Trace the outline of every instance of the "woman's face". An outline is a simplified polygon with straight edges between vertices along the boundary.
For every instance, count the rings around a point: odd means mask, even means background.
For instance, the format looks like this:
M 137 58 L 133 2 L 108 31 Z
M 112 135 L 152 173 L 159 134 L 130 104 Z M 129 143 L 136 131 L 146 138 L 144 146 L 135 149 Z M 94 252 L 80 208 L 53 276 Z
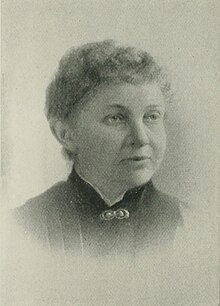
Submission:
M 92 182 L 98 180 L 103 183 L 116 183 L 131 188 L 144 184 L 149 180 L 157 169 L 161 162 L 164 154 L 166 142 L 166 136 L 164 126 L 165 103 L 160 88 L 155 84 L 147 84 L 135 86 L 128 84 L 103 88 L 99 90 L 97 94 L 71 117 L 70 122 L 70 128 L 73 132 L 74 138 L 71 149 L 76 152 L 75 167 L 83 176 Z

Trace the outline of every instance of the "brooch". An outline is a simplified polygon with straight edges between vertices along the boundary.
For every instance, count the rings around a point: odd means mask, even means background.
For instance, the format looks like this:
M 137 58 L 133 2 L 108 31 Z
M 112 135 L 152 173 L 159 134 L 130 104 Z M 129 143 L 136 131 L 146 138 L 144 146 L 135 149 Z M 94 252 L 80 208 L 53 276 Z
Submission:
M 116 209 L 118 210 L 113 211 L 115 210 L 105 210 L 105 211 L 101 213 L 100 218 L 103 220 L 107 220 L 107 221 L 111 220 L 115 218 L 120 219 L 124 219 L 129 218 L 129 211 L 125 209 Z

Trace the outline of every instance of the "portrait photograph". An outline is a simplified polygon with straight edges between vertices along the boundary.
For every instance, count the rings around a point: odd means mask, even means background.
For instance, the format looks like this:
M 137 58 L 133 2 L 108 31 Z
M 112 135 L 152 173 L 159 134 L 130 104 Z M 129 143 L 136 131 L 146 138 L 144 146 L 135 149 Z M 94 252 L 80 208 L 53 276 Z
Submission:
M 152 306 L 219 306 L 219 133 L 219 82 L 220 78 L 219 1 L 209 0 L 104 1 L 98 0 L 10 1 L 2 2 L 2 98 L 1 106 L 2 182 L 1 289 L 0 300 L 3 306 L 22 305 L 131 306 L 141 305 Z

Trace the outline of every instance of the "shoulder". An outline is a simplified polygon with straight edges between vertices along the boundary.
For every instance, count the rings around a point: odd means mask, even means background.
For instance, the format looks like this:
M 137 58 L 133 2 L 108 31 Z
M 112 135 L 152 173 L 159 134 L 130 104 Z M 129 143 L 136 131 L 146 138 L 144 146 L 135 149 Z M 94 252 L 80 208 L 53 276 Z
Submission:
M 165 208 L 163 209 L 171 210 L 175 213 L 181 213 L 181 211 L 187 204 L 183 201 L 176 197 L 169 194 L 168 194 L 156 189 L 157 197 L 161 207 Z
M 151 208 L 158 218 L 167 222 L 173 223 L 177 225 L 183 225 L 183 213 L 184 209 L 188 206 L 185 202 L 174 196 L 172 196 L 159 190 L 154 186 L 153 185 L 152 191 L 150 195 Z
M 15 216 L 22 216 L 29 215 L 29 216 L 33 215 L 33 217 L 37 215 L 45 213 L 53 208 L 55 208 L 54 205 L 58 203 L 62 200 L 64 191 L 66 186 L 65 182 L 59 182 L 41 194 L 28 200 L 25 204 L 14 209 L 13 212 Z
M 72 199 L 71 189 L 67 182 L 59 182 L 41 194 L 35 197 L 30 199 L 23 205 L 12 210 L 12 215 L 16 223 L 20 228 L 24 230 L 26 235 L 34 235 L 37 239 L 41 240 L 48 240 L 48 233 L 59 230 L 61 217 L 69 207 L 69 202 L 70 196 Z M 73 219 L 75 214 L 72 214 Z

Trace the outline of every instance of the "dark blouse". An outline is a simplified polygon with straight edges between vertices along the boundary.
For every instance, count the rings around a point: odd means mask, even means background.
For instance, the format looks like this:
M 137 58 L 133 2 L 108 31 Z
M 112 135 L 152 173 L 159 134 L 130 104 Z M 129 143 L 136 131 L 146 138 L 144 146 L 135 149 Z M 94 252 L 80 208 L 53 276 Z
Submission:
M 158 191 L 153 185 L 152 181 L 141 187 L 135 188 L 126 192 L 122 200 L 109 207 L 95 190 L 91 186 L 78 176 L 74 168 L 67 181 L 58 183 L 42 194 L 30 200 L 24 205 L 15 209 L 14 214 L 18 222 L 22 227 L 26 236 L 31 237 L 50 249 L 61 249 L 67 252 L 73 252 L 77 255 L 116 255 L 125 253 L 132 256 L 145 249 L 163 248 L 172 247 L 172 243 L 175 237 L 176 228 L 183 224 L 180 208 L 181 202 L 177 199 Z

